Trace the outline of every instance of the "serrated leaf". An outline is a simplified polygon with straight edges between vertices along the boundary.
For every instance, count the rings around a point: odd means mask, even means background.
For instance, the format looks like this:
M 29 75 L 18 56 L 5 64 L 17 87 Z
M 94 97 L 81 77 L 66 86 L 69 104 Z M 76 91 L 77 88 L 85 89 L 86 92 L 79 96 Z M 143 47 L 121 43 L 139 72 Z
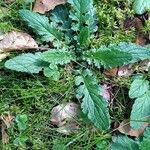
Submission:
M 100 94 L 100 89 L 97 82 L 95 76 L 88 70 L 86 70 L 82 72 L 81 75 L 77 76 L 76 79 L 76 85 L 78 86 L 77 91 L 77 95 L 76 95 L 78 99 L 82 99 L 82 103 L 81 105 L 83 113 L 87 115 L 89 119 L 93 122 L 96 127 L 102 130 L 108 130 L 110 125 L 109 112 L 108 113 L 107 103 Z
M 145 13 L 145 12 L 150 10 L 150 1 L 148 0 L 134 0 L 133 8 L 136 13 L 141 15 L 141 14 Z
M 87 51 L 83 53 L 83 58 L 85 61 L 86 59 L 89 64 L 95 63 L 94 64 L 98 67 L 100 67 L 102 65 L 106 68 L 113 68 L 124 65 L 131 61 L 132 57 L 131 54 L 130 54 L 126 52 L 121 52 L 120 50 L 116 49 L 111 49 L 104 47 L 106 48 L 103 48 L 96 50 Z
M 95 10 L 93 6 L 93 0 L 69 0 L 67 1 L 71 4 L 72 8 L 70 13 L 70 17 L 75 23 L 76 21 L 76 25 L 74 22 L 73 27 L 72 29 L 77 32 L 77 37 L 79 44 L 83 46 L 84 45 L 88 44 L 89 38 L 90 40 L 90 35 L 96 31 L 97 29 L 95 18 Z M 83 41 L 80 40 L 81 35 L 83 31 L 85 27 L 88 28 L 89 34 L 86 34 Z M 78 37 L 79 35 L 80 37 Z M 86 31 L 87 33 L 87 30 Z
M 148 121 L 148 119 L 150 116 L 150 91 L 146 92 L 142 97 L 136 99 L 133 105 L 130 118 L 130 124 L 132 128 L 136 129 L 140 128 L 144 125 L 145 121 Z
M 45 68 L 44 69 L 44 75 L 47 77 L 53 77 L 51 78 L 55 80 L 58 81 L 60 76 L 60 72 L 58 71 L 58 67 L 56 65 L 50 64 L 50 66 Z
M 129 43 L 121 42 L 121 43 L 115 46 L 116 45 L 109 46 L 110 50 L 111 48 L 115 48 L 115 47 L 121 51 L 126 52 L 132 55 L 132 59 L 130 63 L 134 63 L 139 61 L 140 60 L 150 59 L 150 50 L 148 48 L 142 47 L 142 46 L 131 43 Z
M 55 50 L 50 50 L 45 52 L 41 54 L 41 59 L 44 61 L 54 64 L 58 64 L 63 65 L 69 63 L 73 60 L 75 60 L 75 57 L 73 53 L 69 51 L 65 50 L 57 50 L 53 49 Z
M 44 63 L 43 65 L 43 61 L 40 58 L 41 53 L 31 54 L 33 53 L 26 53 L 28 54 L 24 54 L 20 55 L 8 60 L 8 61 L 5 62 L 5 67 L 9 69 L 22 72 L 33 73 L 39 73 L 45 65 Z
M 126 136 L 118 136 L 116 141 L 111 145 L 111 150 L 138 150 L 139 148 L 138 143 L 130 138 L 129 138 Z
M 141 96 L 146 92 L 149 90 L 149 81 L 142 78 L 138 79 L 135 79 L 132 83 L 130 87 L 129 93 L 129 97 L 133 99 L 133 98 L 137 98 Z
M 54 45 L 57 46 L 62 40 L 63 35 L 61 31 L 60 31 L 54 26 L 52 25 L 54 24 L 50 24 L 48 18 L 44 16 L 40 15 L 37 13 L 32 12 L 28 10 L 20 10 L 20 15 L 24 21 L 26 21 L 30 27 L 34 29 L 34 31 L 41 36 L 43 41 L 45 41 L 50 42 L 48 41 L 54 42 Z

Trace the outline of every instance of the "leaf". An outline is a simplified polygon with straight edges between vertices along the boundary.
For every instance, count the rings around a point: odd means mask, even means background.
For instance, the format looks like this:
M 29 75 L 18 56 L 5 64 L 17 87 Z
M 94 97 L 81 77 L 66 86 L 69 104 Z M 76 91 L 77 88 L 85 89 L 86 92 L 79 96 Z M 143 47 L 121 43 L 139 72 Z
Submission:
M 44 75 L 47 77 L 53 77 L 51 78 L 57 81 L 59 80 L 60 74 L 58 70 L 58 67 L 56 65 L 50 64 L 50 66 L 45 68 L 44 69 Z
M 25 115 L 17 115 L 15 119 L 16 122 L 20 131 L 22 131 L 26 129 L 27 128 L 26 123 L 28 119 L 27 120 L 27 115 L 23 114 Z
M 73 60 L 75 59 L 75 57 L 73 53 L 64 49 L 60 50 L 58 50 L 52 49 L 54 50 L 50 50 L 45 52 L 41 54 L 41 59 L 44 61 L 54 64 L 58 64 L 63 65 L 69 63 Z
M 143 127 L 136 130 L 132 129 L 130 125 L 130 120 L 128 119 L 124 119 L 126 120 L 123 120 L 120 124 L 118 128 L 118 131 L 123 134 L 138 138 L 143 135 L 145 129 L 148 125 L 148 123 L 144 123 Z
M 130 87 L 129 93 L 129 97 L 133 99 L 133 98 L 137 98 L 141 96 L 146 92 L 149 90 L 149 81 L 142 78 L 138 78 L 140 79 L 135 79 L 132 83 Z
M 107 47 L 109 48 L 103 47 L 102 47 L 96 50 L 95 49 L 93 50 L 84 52 L 83 57 L 83 59 L 87 60 L 90 65 L 93 61 L 97 67 L 100 67 L 100 65 L 104 65 L 105 68 L 113 68 L 124 65 L 131 63 L 134 63 L 140 61 L 138 60 L 142 60 L 149 59 L 150 57 L 150 53 L 149 49 L 145 48 L 142 47 L 131 43 L 121 43 L 117 45 L 111 45 Z
M 130 54 L 126 52 L 121 52 L 120 50 L 116 49 L 111 49 L 104 47 L 106 48 L 102 48 L 95 50 L 87 51 L 83 53 L 83 58 L 85 61 L 86 59 L 88 63 L 91 64 L 94 62 L 95 66 L 100 67 L 102 65 L 106 68 L 112 68 L 124 65 L 130 62 L 132 58 L 131 54 Z
M 54 24 L 50 24 L 48 18 L 44 16 L 38 14 L 30 11 L 28 10 L 20 10 L 20 15 L 23 19 L 23 20 L 27 22 L 29 26 L 35 30 L 37 34 L 39 34 L 42 38 L 43 42 L 44 41 L 50 42 L 48 41 L 54 42 L 53 44 L 56 46 L 58 46 L 60 42 L 61 43 L 63 35 L 61 31 L 60 31 L 56 28 L 54 28 L 56 27 L 52 25 Z
M 53 108 L 51 112 L 51 123 L 58 126 L 59 127 L 64 126 L 67 122 L 68 121 L 70 120 L 72 122 L 76 122 L 75 119 L 77 116 L 79 109 L 79 105 L 75 103 L 71 102 L 72 103 L 62 104 L 61 104 Z
M 150 147 L 150 127 L 147 127 L 144 133 L 144 137 L 142 142 L 141 142 L 139 146 L 140 148 L 138 149 L 143 150 L 148 150 Z
M 93 0 L 68 0 L 68 1 L 71 5 L 72 8 L 70 12 L 70 18 L 75 22 L 72 29 L 77 32 L 77 37 L 79 44 L 83 46 L 88 44 L 90 39 L 90 35 L 96 31 L 97 29 L 95 15 L 95 10 L 93 6 Z M 83 32 L 85 31 L 85 37 L 83 33 Z M 85 40 L 81 40 L 81 36 L 83 39 Z
M 118 136 L 116 141 L 111 145 L 111 150 L 138 150 L 139 148 L 138 143 L 135 141 L 131 139 L 126 136 Z
M 150 10 L 150 1 L 148 0 L 134 0 L 134 3 L 133 8 L 136 13 L 141 15 L 142 14 L 149 10 Z
M 89 119 L 93 122 L 95 126 L 101 130 L 108 130 L 110 125 L 109 114 L 107 106 L 107 104 L 106 100 L 103 99 L 102 95 L 100 95 L 100 89 L 97 83 L 96 79 L 89 70 L 86 70 L 82 72 L 81 75 L 77 76 L 76 77 L 76 85 L 78 86 L 77 88 L 77 92 L 76 96 L 78 99 L 82 99 L 82 103 L 81 105 L 83 113 L 87 115 Z
M 150 59 L 150 50 L 147 48 L 131 43 L 128 43 L 123 42 L 119 43 L 119 44 L 115 46 L 116 45 L 110 46 L 109 45 L 110 50 L 112 48 L 116 48 L 120 50 L 121 51 L 128 53 L 132 55 L 132 61 L 129 63 L 134 63 L 139 61 L 141 60 Z
M 150 91 L 146 92 L 142 97 L 136 99 L 133 105 L 130 118 L 130 123 L 132 128 L 135 129 L 141 128 L 145 122 L 146 121 L 148 121 L 148 119 L 150 116 Z
M 12 51 L 17 50 L 21 50 L 36 49 L 38 48 L 38 46 L 34 39 L 29 35 L 26 33 L 19 32 L 13 31 L 5 35 L 4 36 L 2 40 L 0 40 L 0 50 L 2 50 L 4 52 Z
M 42 69 L 44 66 L 45 65 L 41 63 L 43 63 L 41 59 L 40 61 L 40 53 L 33 54 L 31 53 L 26 53 L 28 54 L 24 54 L 20 55 L 8 60 L 8 61 L 5 62 L 5 67 L 9 69 L 22 72 L 33 73 L 39 73 Z
M 40 12 L 38 13 L 44 14 L 48 11 L 52 10 L 58 5 L 67 3 L 66 2 L 66 0 L 36 0 L 35 4 L 34 5 L 33 11 L 36 12 Z

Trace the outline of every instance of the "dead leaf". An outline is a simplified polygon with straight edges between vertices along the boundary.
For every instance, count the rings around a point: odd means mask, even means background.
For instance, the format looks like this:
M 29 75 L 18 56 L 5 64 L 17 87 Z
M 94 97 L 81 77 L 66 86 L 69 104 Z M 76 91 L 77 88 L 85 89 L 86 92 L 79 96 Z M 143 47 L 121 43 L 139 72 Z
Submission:
M 132 67 L 134 65 L 130 64 L 119 68 L 118 71 L 117 76 L 122 77 L 128 77 L 133 74 L 134 70 Z
M 63 134 L 68 135 L 75 133 L 77 133 L 79 130 L 80 129 L 78 125 L 76 124 L 78 123 L 69 123 L 63 126 L 58 128 L 57 131 L 58 132 Z
M 61 104 L 53 108 L 51 112 L 51 120 L 52 124 L 59 126 L 57 127 L 63 126 L 66 122 L 71 120 L 72 121 L 74 120 L 78 113 L 79 105 L 74 103 L 69 103 L 65 104 Z
M 1 126 L 0 125 L 1 129 L 2 141 L 3 144 L 7 144 L 9 141 L 9 137 L 7 133 L 7 129 L 9 128 L 11 124 L 13 119 L 14 119 L 14 116 L 12 116 L 8 114 L 7 116 L 2 115 L 0 116 Z
M 114 69 L 106 70 L 105 69 L 104 73 L 106 76 L 115 77 L 117 75 L 118 69 L 119 68 L 112 68 Z
M 54 9 L 57 5 L 64 4 L 66 3 L 66 0 L 36 0 L 33 10 L 34 12 L 38 12 L 42 14 L 43 14 L 49 11 Z
M 145 130 L 148 125 L 149 127 L 149 123 L 146 123 L 142 126 L 144 127 L 140 127 L 142 128 L 136 130 L 132 129 L 129 122 L 130 122 L 129 119 L 126 119 L 122 121 L 118 128 L 118 131 L 122 133 L 130 136 L 137 137 L 137 138 L 143 135 L 144 131 Z
M 9 53 L 0 53 L 0 61 L 1 61 L 6 58 L 6 57 L 10 55 Z
M 0 50 L 4 52 L 7 52 L 17 50 L 22 50 L 33 49 L 37 49 L 38 47 L 37 43 L 35 41 L 31 36 L 26 33 L 19 32 L 13 31 L 9 33 L 4 36 L 5 35 L 1 36 L 0 45 Z

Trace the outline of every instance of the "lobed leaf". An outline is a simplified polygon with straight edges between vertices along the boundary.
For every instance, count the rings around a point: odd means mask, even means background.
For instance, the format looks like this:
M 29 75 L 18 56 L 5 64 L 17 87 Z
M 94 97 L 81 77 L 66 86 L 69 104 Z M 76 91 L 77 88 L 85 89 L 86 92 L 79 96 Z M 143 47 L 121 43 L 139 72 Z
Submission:
M 42 38 L 43 41 L 45 41 L 49 42 L 50 41 L 55 43 L 53 44 L 57 46 L 59 44 L 58 42 L 62 41 L 62 39 L 63 35 L 61 31 L 56 28 L 52 23 L 50 25 L 48 18 L 37 13 L 29 11 L 30 10 L 20 10 L 20 15 L 23 19 L 23 20 L 27 22 L 29 26 L 35 30 L 37 34 L 39 34 Z
M 76 76 L 76 85 L 78 86 L 77 88 L 77 92 L 76 96 L 78 99 L 82 99 L 82 103 L 81 105 L 83 113 L 87 115 L 89 119 L 93 122 L 96 127 L 102 130 L 108 130 L 110 125 L 110 121 L 109 114 L 107 106 L 107 103 L 105 99 L 103 99 L 102 95 L 100 95 L 101 92 L 98 84 L 95 77 L 89 70 L 85 70 L 78 76 Z
M 129 53 L 125 52 L 121 52 L 120 50 L 116 49 L 111 49 L 104 47 L 106 48 L 103 48 L 95 50 L 87 51 L 83 53 L 83 58 L 85 61 L 86 59 L 89 64 L 95 63 L 94 64 L 96 65 L 94 66 L 100 67 L 102 65 L 106 68 L 113 68 L 124 65 L 130 62 L 132 58 L 132 57 Z
M 91 37 L 91 34 L 95 32 L 97 29 L 95 15 L 95 10 L 93 6 L 93 0 L 69 0 L 67 1 L 71 4 L 71 8 L 72 8 L 70 13 L 70 17 L 73 21 L 74 22 L 72 30 L 73 29 L 77 34 L 77 38 L 76 38 L 79 43 L 80 46 L 84 46 L 88 44 Z M 84 30 L 86 34 L 85 35 L 83 34 Z M 80 40 L 83 39 L 85 40 Z
M 99 67 L 102 65 L 106 68 L 113 68 L 119 66 L 126 65 L 126 64 L 138 62 L 139 60 L 143 60 L 148 59 L 150 58 L 150 50 L 146 48 L 144 48 L 138 45 L 130 43 L 124 43 L 126 42 L 115 45 L 111 45 L 107 47 L 102 47 L 96 50 L 96 49 L 89 51 L 84 52 L 83 55 L 83 59 L 88 61 L 89 65 L 90 64 L 94 63 L 95 65 L 95 66 Z

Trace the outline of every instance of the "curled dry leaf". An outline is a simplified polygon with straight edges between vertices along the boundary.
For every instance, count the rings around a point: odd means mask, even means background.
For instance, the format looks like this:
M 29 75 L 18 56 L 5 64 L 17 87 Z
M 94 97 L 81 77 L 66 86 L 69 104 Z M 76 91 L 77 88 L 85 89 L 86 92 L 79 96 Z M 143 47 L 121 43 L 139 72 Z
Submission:
M 57 106 L 52 109 L 51 114 L 51 122 L 53 125 L 57 125 L 59 128 L 58 127 L 57 132 L 62 133 L 68 135 L 72 133 L 74 133 L 78 131 L 79 127 L 76 121 L 78 112 L 79 110 L 79 105 L 74 103 L 69 103 L 65 104 L 62 104 Z
M 43 14 L 49 11 L 54 9 L 57 5 L 64 4 L 66 3 L 66 0 L 36 0 L 33 10 L 34 12 L 38 12 L 42 14 Z
M 131 128 L 129 119 L 126 119 L 122 121 L 118 128 L 118 131 L 122 133 L 130 136 L 137 137 L 137 138 L 143 135 L 144 131 L 145 130 L 148 125 L 149 127 L 149 123 L 146 123 L 142 126 L 144 127 L 139 128 L 141 129 L 135 130 Z
M 1 35 L 0 46 L 0 50 L 4 52 L 7 52 L 17 50 L 22 50 L 33 49 L 37 49 L 38 47 L 37 43 L 35 41 L 31 36 L 26 33 L 19 32 L 13 31 L 9 33 L 2 37 Z

